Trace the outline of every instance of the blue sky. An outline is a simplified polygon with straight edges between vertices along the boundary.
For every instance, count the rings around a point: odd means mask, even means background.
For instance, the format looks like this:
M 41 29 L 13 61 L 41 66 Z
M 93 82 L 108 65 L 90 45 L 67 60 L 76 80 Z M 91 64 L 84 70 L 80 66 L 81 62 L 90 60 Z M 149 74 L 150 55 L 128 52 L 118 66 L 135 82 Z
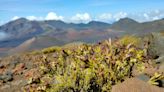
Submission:
M 58 20 L 62 20 L 68 22 L 73 22 L 77 23 L 82 22 L 86 23 L 92 20 L 95 20 L 107 22 L 111 23 L 111 22 L 119 20 L 120 18 L 129 17 L 134 19 L 140 22 L 147 21 L 149 21 L 159 19 L 164 17 L 164 0 L 0 0 L 0 24 L 3 24 L 11 20 L 18 19 L 16 18 L 24 17 L 30 20 L 53 20 L 51 19 Z

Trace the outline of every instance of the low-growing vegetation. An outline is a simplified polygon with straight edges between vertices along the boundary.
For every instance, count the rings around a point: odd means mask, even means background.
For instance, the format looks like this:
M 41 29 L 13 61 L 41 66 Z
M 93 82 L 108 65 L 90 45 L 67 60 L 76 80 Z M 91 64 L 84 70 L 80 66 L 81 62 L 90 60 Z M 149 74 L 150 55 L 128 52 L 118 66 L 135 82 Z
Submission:
M 41 52 L 45 54 L 55 52 L 55 51 L 60 50 L 60 48 L 56 46 L 52 47 L 51 47 L 43 49 Z
M 125 36 L 119 40 L 120 43 L 124 45 L 128 45 L 130 43 L 137 46 L 141 44 L 142 40 L 141 42 L 141 38 L 134 36 L 129 36 L 127 35 Z
M 153 59 L 149 57 L 147 53 L 148 49 L 146 45 L 145 48 L 140 48 L 136 45 L 139 39 L 135 38 L 131 41 L 126 42 L 129 38 L 124 38 L 120 40 L 115 40 L 111 42 L 111 41 L 106 40 L 97 44 L 92 45 L 86 44 L 82 44 L 76 47 L 71 48 L 57 48 L 55 47 L 42 50 L 43 54 L 42 58 L 39 59 L 41 60 L 37 64 L 39 68 L 40 76 L 38 77 L 31 77 L 29 81 L 29 84 L 24 87 L 24 91 L 34 91 L 61 92 L 108 92 L 111 90 L 112 86 L 122 82 L 128 78 L 134 77 L 133 71 L 135 70 L 139 73 L 145 73 L 151 77 L 153 75 L 149 75 L 149 73 L 145 72 L 145 69 L 149 67 L 153 67 L 152 63 Z M 163 75 L 158 73 L 159 74 L 155 74 L 155 77 L 152 77 L 149 81 L 150 84 L 157 84 L 155 78 L 160 76 L 161 77 L 156 80 L 161 80 Z

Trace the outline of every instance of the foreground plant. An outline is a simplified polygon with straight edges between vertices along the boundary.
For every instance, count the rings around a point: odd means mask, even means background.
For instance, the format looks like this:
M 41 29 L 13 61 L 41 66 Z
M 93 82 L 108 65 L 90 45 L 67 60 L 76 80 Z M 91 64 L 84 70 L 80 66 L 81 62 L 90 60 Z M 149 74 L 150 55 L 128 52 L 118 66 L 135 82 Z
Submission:
M 154 76 L 152 76 L 148 82 L 149 84 L 156 85 L 160 85 L 159 82 L 159 81 L 164 79 L 164 75 L 163 75 L 159 73 L 155 73 Z
M 53 56 L 52 54 L 48 55 L 46 54 L 50 51 L 48 49 L 44 50 L 45 53 L 44 53 L 43 57 L 39 63 L 40 71 L 42 73 L 42 77 L 39 78 L 40 82 L 40 83 L 37 84 L 37 89 L 34 90 L 38 91 L 59 92 L 108 92 L 110 91 L 112 86 L 123 81 L 127 78 L 129 78 L 133 77 L 132 71 L 135 69 L 136 70 L 140 73 L 144 72 L 145 66 L 145 64 L 151 61 L 147 55 L 145 51 L 147 51 L 146 48 L 142 49 L 137 47 L 132 43 L 127 44 L 123 44 L 118 40 L 117 40 L 113 42 L 109 41 L 105 41 L 98 44 L 92 45 L 83 44 L 73 48 L 54 48 L 50 50 L 51 54 L 54 50 Z M 152 78 L 151 81 L 154 82 L 154 78 Z M 36 83 L 32 83 L 30 85 L 34 84 Z M 158 77 L 157 75 L 155 78 Z

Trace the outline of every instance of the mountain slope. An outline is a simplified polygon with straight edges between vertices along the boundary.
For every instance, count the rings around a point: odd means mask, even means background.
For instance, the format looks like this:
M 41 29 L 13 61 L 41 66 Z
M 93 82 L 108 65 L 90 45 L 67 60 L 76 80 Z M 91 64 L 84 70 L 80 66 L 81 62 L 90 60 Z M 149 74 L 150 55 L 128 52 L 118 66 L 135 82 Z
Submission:
M 10 46 L 13 47 L 17 46 L 23 42 L 33 37 L 41 35 L 47 35 L 52 33 L 52 34 L 65 31 L 68 31 L 68 29 L 72 29 L 78 31 L 82 30 L 86 30 L 91 29 L 98 30 L 101 28 L 97 29 L 97 25 L 102 25 L 101 30 L 107 29 L 105 28 L 111 25 L 106 23 L 100 22 L 91 22 L 88 24 L 80 24 L 66 23 L 62 21 L 51 20 L 47 21 L 30 21 L 24 18 L 21 18 L 14 21 L 12 21 L 4 25 L 0 26 L 0 32 L 2 32 L 10 36 L 11 37 L 9 37 L 2 41 L 0 39 L 0 47 Z
M 117 22 L 116 22 L 111 25 L 111 29 L 120 30 L 124 30 L 125 32 L 132 33 L 136 33 L 143 34 L 153 32 L 158 32 L 164 29 L 164 19 L 157 20 L 148 22 L 140 23 L 132 19 L 128 18 L 124 18 L 122 19 L 121 19 Z
M 24 18 L 20 18 L 20 19 L 15 20 L 8 23 L 4 25 L 0 26 L 0 34 L 4 36 L 0 38 L 0 48 L 2 49 L 7 49 L 6 51 L 3 50 L 3 52 L 6 52 L 8 50 L 7 48 L 14 48 L 18 46 L 24 42 L 34 37 L 42 37 L 44 36 L 52 38 L 57 38 L 60 42 L 60 40 L 64 42 L 82 41 L 83 42 L 96 42 L 104 39 L 121 36 L 125 35 L 130 34 L 142 35 L 147 34 L 151 32 L 158 32 L 164 30 L 164 19 L 157 20 L 155 21 L 140 23 L 132 19 L 128 18 L 124 18 L 112 24 L 96 21 L 92 21 L 86 24 L 82 23 L 77 24 L 71 23 L 66 23 L 62 21 L 53 20 L 41 21 L 30 21 Z M 44 39 L 49 42 L 50 41 L 46 40 L 48 38 L 42 38 L 43 41 Z M 51 40 L 48 46 L 50 46 L 53 41 L 51 42 Z
M 57 45 L 58 46 L 65 44 L 65 42 L 61 40 L 59 40 L 53 37 L 44 36 L 40 36 L 38 37 L 34 37 L 24 42 L 18 46 L 8 51 L 9 54 L 18 53 L 20 53 L 34 50 L 38 50 L 43 49 L 43 48 Z
M 120 30 L 131 32 L 134 32 L 140 25 L 141 27 L 141 24 L 134 20 L 129 18 L 122 18 L 124 19 L 120 19 L 120 20 L 116 22 L 111 25 L 111 29 Z

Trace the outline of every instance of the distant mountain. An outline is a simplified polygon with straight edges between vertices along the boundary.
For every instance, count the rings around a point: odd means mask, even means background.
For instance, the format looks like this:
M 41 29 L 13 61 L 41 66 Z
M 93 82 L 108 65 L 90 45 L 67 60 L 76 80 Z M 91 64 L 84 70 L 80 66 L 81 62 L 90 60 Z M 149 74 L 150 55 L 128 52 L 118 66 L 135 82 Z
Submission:
M 104 28 L 108 28 L 112 25 L 110 24 L 98 21 L 92 21 L 87 24 L 87 25 L 92 27 L 95 28 L 99 29 Z
M 10 22 L 6 24 L 1 26 L 0 29 L 1 31 L 11 35 L 12 39 L 15 38 L 24 38 L 30 36 L 37 35 L 43 32 L 43 31 L 38 22 L 36 21 L 30 21 L 24 18 L 20 18 L 20 19 L 13 21 Z
M 139 28 L 137 29 L 145 32 L 158 32 L 162 30 L 164 30 L 164 19 L 160 19 L 160 20 L 151 21 L 149 22 L 141 23 L 142 26 Z
M 138 28 L 141 24 L 134 20 L 129 18 L 122 18 L 124 19 L 120 19 L 120 20 L 116 22 L 111 25 L 111 29 L 120 30 L 122 30 L 132 32 L 137 29 L 137 26 Z
M 112 24 L 110 24 L 98 21 L 92 21 L 86 24 L 82 23 L 77 24 L 73 23 L 66 23 L 62 21 L 58 20 L 35 21 L 30 21 L 24 18 L 21 18 L 7 23 L 1 26 L 0 27 L 0 34 L 4 36 L 0 38 L 0 49 L 3 49 L 5 49 L 3 52 L 6 52 L 5 50 L 11 49 L 16 48 L 19 46 L 18 48 L 23 47 L 27 47 L 25 46 L 24 46 L 26 42 L 27 41 L 36 37 L 40 37 L 41 39 L 38 44 L 43 44 L 40 42 L 46 41 L 49 43 L 44 43 L 48 45 L 44 45 L 40 47 L 42 48 L 49 46 L 54 45 L 50 43 L 55 43 L 56 46 L 58 42 L 62 41 L 62 44 L 75 41 L 92 42 L 94 42 L 109 38 L 110 37 L 116 37 L 128 34 L 132 34 L 141 35 L 146 34 L 152 32 L 159 32 L 164 29 L 164 19 L 153 21 L 141 23 L 129 18 L 124 18 Z M 58 41 L 56 44 L 55 41 L 57 40 L 47 40 L 47 38 L 45 37 L 58 39 Z M 38 46 L 37 43 L 33 42 L 30 46 Z M 3 50 L 0 50 L 1 54 Z M 21 45 L 24 44 L 23 46 Z
M 141 23 L 138 22 L 132 19 L 128 18 L 123 18 L 116 22 L 111 25 L 111 29 L 117 30 L 121 30 L 125 31 L 129 33 L 137 33 L 141 34 L 153 32 L 158 32 L 164 29 L 164 19 L 163 19 L 152 21 Z
M 4 33 L 9 36 L 8 38 L 2 41 L 0 41 L 0 47 L 5 47 L 3 46 L 7 47 L 5 46 L 10 47 L 17 46 L 21 43 L 27 40 L 44 32 L 44 31 L 41 27 L 39 23 L 36 21 L 30 21 L 24 18 L 20 18 L 20 19 L 13 21 L 10 22 L 4 25 L 0 26 L 0 31 Z
M 70 29 L 78 31 L 91 29 L 98 30 L 104 30 L 108 28 L 109 28 L 110 24 L 101 22 L 98 22 L 94 21 L 87 24 L 82 24 L 66 23 L 62 21 L 53 20 L 43 21 L 30 21 L 24 18 L 20 18 L 20 19 L 15 20 L 8 23 L 4 25 L 0 26 L 0 32 L 2 32 L 10 36 L 11 37 L 9 37 L 2 41 L 0 39 L 0 47 L 10 46 L 13 47 L 17 46 L 23 42 L 33 37 L 41 35 L 45 35 L 58 34 L 58 33 L 70 30 Z M 101 26 L 98 26 L 99 25 Z

